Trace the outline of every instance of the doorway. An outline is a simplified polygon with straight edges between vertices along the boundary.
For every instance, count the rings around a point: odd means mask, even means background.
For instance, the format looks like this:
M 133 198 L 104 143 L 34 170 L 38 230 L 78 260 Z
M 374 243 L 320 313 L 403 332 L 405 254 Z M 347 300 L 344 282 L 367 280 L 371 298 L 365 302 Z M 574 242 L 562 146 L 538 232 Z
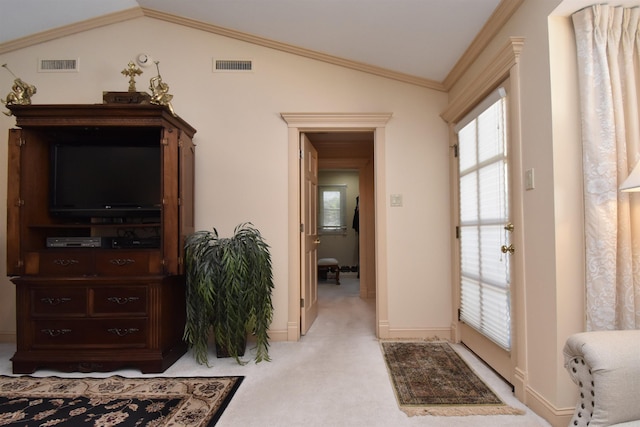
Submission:
M 357 275 L 359 267 L 360 248 L 359 241 L 359 222 L 360 211 L 359 207 L 360 175 L 358 169 L 349 169 L 319 168 L 318 175 L 318 197 L 317 220 L 319 237 L 318 260 L 336 259 L 341 274 L 333 274 L 333 267 L 323 268 L 318 271 L 319 279 L 327 280 L 327 272 L 337 283 L 342 276 Z M 323 159 L 319 157 L 319 163 Z
M 361 192 L 360 206 L 362 211 L 366 208 L 364 203 L 369 203 L 369 209 L 373 214 L 370 223 L 372 233 L 362 233 L 363 229 L 361 224 L 360 248 L 370 250 L 372 254 L 360 255 L 361 280 L 365 283 L 365 270 L 374 284 L 374 294 L 376 298 L 376 337 L 381 338 L 389 338 L 386 271 L 386 212 L 384 203 L 386 198 L 384 156 L 385 158 L 385 125 L 391 117 L 391 113 L 281 113 L 282 118 L 288 123 L 289 175 L 289 201 L 288 205 L 289 219 L 289 302 L 287 332 L 288 341 L 299 341 L 301 334 L 301 290 L 304 271 L 301 262 L 303 250 L 300 235 L 304 227 L 300 214 L 301 198 L 300 171 L 300 147 L 301 135 L 305 134 L 362 132 L 370 135 L 373 140 L 373 160 L 368 167 L 364 167 L 364 181 L 375 182 L 375 188 L 370 189 L 370 196 L 366 202 Z M 343 153 L 342 157 L 326 160 L 336 164 L 345 162 Z
M 345 189 L 346 205 L 345 219 L 346 229 L 343 233 L 318 239 L 322 242 L 318 250 L 319 258 L 329 257 L 337 258 L 329 255 L 335 252 L 341 255 L 338 258 L 342 266 L 357 267 L 363 274 L 360 294 L 362 298 L 374 298 L 376 294 L 375 277 L 375 211 L 373 201 L 375 196 L 374 169 L 374 133 L 370 131 L 366 132 L 311 132 L 305 133 L 317 151 L 319 178 L 318 183 L 320 187 L 330 184 L 337 185 L 348 184 Z M 354 226 L 353 217 L 357 205 L 359 213 L 357 232 Z M 344 246 L 346 241 L 347 248 L 340 250 L 336 246 Z M 361 221 L 363 226 L 362 233 L 359 228 Z
M 510 138 L 507 125 L 508 119 L 507 109 L 508 95 L 506 87 L 501 87 L 486 98 L 457 125 L 457 179 L 459 215 L 457 228 L 459 277 L 458 285 L 459 301 L 460 340 L 511 384 L 516 364 L 512 354 L 513 305 L 512 301 L 513 261 L 511 256 L 515 251 L 512 241 L 514 229 L 512 210 L 513 204 L 511 178 Z
M 340 194 L 340 198 L 344 197 L 343 207 L 348 205 L 346 198 L 349 191 L 353 199 L 361 199 L 361 226 L 351 240 L 362 249 L 357 262 L 360 272 L 360 293 L 362 298 L 369 299 L 375 297 L 376 289 L 375 258 L 375 209 L 371 209 L 374 198 L 374 187 L 373 172 L 374 154 L 373 145 L 374 135 L 372 131 L 360 132 L 302 132 L 300 140 L 301 157 L 300 186 L 300 209 L 302 221 L 300 245 L 301 245 L 301 298 L 300 302 L 301 312 L 300 328 L 302 336 L 306 334 L 318 315 L 319 305 L 317 260 L 322 257 L 317 255 L 331 246 L 331 241 L 337 238 L 339 243 L 343 243 L 349 239 L 346 223 L 346 210 L 339 211 L 344 215 L 338 229 L 325 230 L 319 220 L 320 194 Z M 332 192 L 320 186 L 320 170 L 353 170 L 358 176 L 357 185 L 349 190 L 343 185 L 331 187 Z M 342 256 L 340 260 L 343 264 L 352 257 Z M 347 177 L 345 171 L 340 179 Z M 337 217 L 330 222 L 336 222 Z M 334 250 L 339 249 L 334 244 Z

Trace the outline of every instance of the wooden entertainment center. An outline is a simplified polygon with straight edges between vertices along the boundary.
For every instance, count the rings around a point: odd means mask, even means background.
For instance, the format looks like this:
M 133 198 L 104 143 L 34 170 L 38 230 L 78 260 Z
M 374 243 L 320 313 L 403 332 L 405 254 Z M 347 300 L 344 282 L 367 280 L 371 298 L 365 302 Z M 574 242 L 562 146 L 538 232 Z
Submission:
M 186 344 L 182 341 L 185 319 L 185 295 L 183 254 L 185 237 L 194 231 L 193 212 L 194 186 L 194 147 L 192 140 L 196 130 L 166 107 L 148 104 L 94 104 L 90 105 L 13 105 L 9 107 L 16 119 L 17 129 L 9 129 L 8 164 L 7 248 L 7 273 L 16 287 L 17 350 L 12 359 L 14 373 L 26 374 L 42 368 L 85 372 L 135 368 L 145 373 L 163 372 L 186 352 Z M 112 208 L 110 199 L 95 212 L 55 210 L 52 201 L 57 168 L 53 154 L 55 146 L 62 143 L 71 146 L 128 146 L 157 147 L 159 164 L 151 178 L 140 176 L 141 182 L 150 182 L 150 193 L 157 193 L 158 206 L 137 212 L 136 207 Z M 121 172 L 128 172 L 133 166 L 123 160 Z M 129 179 L 132 188 L 139 181 Z M 130 191 L 127 184 L 122 186 L 122 191 Z

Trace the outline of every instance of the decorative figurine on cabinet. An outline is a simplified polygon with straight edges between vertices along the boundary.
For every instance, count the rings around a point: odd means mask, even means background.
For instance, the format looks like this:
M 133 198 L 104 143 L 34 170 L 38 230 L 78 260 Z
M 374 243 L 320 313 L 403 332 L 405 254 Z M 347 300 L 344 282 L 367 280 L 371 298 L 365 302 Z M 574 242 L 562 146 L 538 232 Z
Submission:
M 159 61 L 155 61 L 158 73 L 155 77 L 151 78 L 150 81 L 151 98 L 150 102 L 153 104 L 167 106 L 174 117 L 176 114 L 171 103 L 173 95 L 169 94 L 169 86 L 162 79 L 159 69 Z
M 14 105 L 31 105 L 31 97 L 35 94 L 37 90 L 35 86 L 25 82 L 14 74 L 7 66 L 7 64 L 1 65 L 15 77 L 14 83 L 12 86 L 12 91 L 7 94 L 6 99 L 0 100 L 5 106 Z M 5 115 L 12 116 L 12 112 L 4 112 Z

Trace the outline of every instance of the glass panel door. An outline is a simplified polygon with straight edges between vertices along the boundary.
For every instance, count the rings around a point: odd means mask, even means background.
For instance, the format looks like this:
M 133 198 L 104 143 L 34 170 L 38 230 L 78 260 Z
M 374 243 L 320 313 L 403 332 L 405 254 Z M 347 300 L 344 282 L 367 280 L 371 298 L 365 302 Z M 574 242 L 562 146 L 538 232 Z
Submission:
M 511 272 L 509 256 L 512 250 L 509 240 L 509 199 L 507 137 L 505 111 L 506 97 L 500 97 L 470 120 L 458 133 L 458 139 L 460 228 L 459 233 L 460 255 L 460 320 L 485 336 L 504 350 L 511 350 L 511 307 L 510 294 Z

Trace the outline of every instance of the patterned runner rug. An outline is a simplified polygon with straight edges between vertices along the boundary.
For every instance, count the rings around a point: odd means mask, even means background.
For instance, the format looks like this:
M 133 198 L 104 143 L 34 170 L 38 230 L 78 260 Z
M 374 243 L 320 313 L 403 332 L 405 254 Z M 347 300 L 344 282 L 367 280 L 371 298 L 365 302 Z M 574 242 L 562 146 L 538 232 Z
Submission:
M 506 405 L 489 386 L 485 384 L 447 342 L 393 342 L 381 341 L 384 356 L 400 408 L 409 415 L 463 416 L 468 415 L 523 415 L 523 411 Z
M 215 425 L 241 383 L 244 377 L 204 377 L 182 378 L 159 377 L 151 378 L 127 378 L 119 376 L 104 378 L 69 378 L 51 377 L 39 378 L 28 376 L 13 377 L 0 375 L 0 426 L 121 426 L 191 426 L 209 427 Z

